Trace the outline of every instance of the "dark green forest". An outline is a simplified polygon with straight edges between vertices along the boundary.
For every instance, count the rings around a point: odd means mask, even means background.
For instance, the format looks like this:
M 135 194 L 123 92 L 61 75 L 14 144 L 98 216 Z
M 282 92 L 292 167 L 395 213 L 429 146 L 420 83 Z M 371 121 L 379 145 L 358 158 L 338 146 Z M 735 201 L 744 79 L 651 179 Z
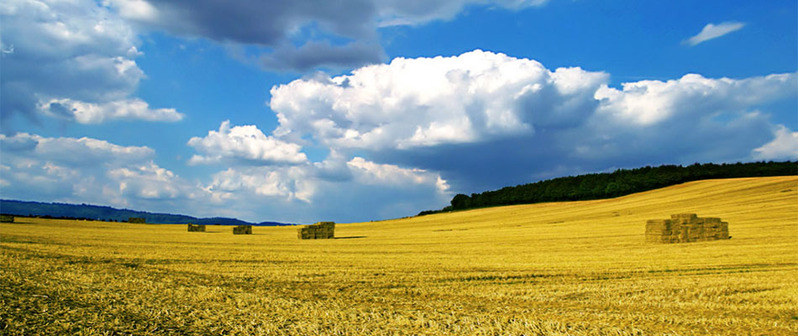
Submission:
M 721 164 L 695 164 L 684 167 L 680 165 L 664 165 L 656 167 L 647 166 L 635 169 L 620 169 L 610 173 L 600 173 L 556 178 L 547 180 L 468 195 L 458 193 L 451 201 L 451 205 L 441 210 L 422 211 L 419 215 L 443 212 L 495 206 L 549 202 L 589 200 L 612 198 L 698 180 L 711 179 L 752 177 L 798 175 L 798 162 L 785 161 L 787 162 L 764 162 Z

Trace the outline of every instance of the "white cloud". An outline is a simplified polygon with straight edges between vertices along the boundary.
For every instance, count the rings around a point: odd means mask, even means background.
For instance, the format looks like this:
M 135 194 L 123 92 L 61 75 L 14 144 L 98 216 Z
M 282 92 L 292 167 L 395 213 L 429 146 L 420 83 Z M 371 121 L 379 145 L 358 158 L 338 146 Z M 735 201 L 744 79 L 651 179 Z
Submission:
M 271 136 L 267 136 L 254 125 L 238 126 L 230 127 L 230 121 L 223 121 L 218 131 L 209 131 L 205 138 L 193 137 L 187 143 L 205 155 L 196 155 L 188 162 L 192 164 L 208 164 L 220 162 L 224 159 L 234 159 L 249 162 L 253 164 L 300 164 L 307 161 L 306 155 L 300 151 L 302 146 L 281 141 Z
M 82 124 L 98 124 L 110 120 L 135 120 L 154 121 L 175 122 L 183 119 L 184 115 L 171 108 L 150 109 L 148 103 L 139 99 L 133 99 L 109 102 L 96 104 L 77 101 L 70 99 L 54 99 L 46 102 L 40 102 L 38 108 L 42 113 L 56 117 L 75 121 Z
M 3 23 L 2 49 L 6 51 L 1 59 L 4 74 L 0 78 L 0 93 L 4 97 L 0 103 L 3 119 L 18 113 L 31 117 L 36 116 L 39 112 L 85 123 L 96 123 L 104 120 L 120 118 L 154 121 L 177 121 L 183 116 L 172 109 L 150 109 L 145 102 L 132 96 L 144 74 L 133 59 L 141 55 L 137 48 L 138 40 L 130 26 L 108 9 L 91 0 L 55 1 L 10 0 L 5 2 L 0 17 Z M 58 106 L 57 111 L 49 108 L 54 101 Z
M 110 0 L 109 3 L 117 7 L 122 17 L 133 20 L 145 22 L 152 22 L 158 20 L 158 12 L 156 8 L 148 2 L 144 0 Z
M 684 42 L 690 46 L 694 46 L 703 42 L 720 37 L 741 29 L 746 25 L 740 22 L 724 22 L 716 25 L 712 24 L 708 24 L 696 35 L 691 37 Z
M 181 180 L 172 172 L 159 166 L 152 162 L 149 162 L 138 165 L 109 169 L 107 175 L 114 183 L 118 188 L 119 196 L 157 200 L 184 198 L 191 199 L 196 198 L 198 191 L 195 186 L 190 185 Z
M 3 179 L 3 196 L 41 201 L 84 202 L 129 207 L 153 211 L 169 211 L 178 203 L 168 203 L 163 201 L 207 198 L 207 193 L 197 186 L 182 179 L 171 171 L 160 167 L 152 161 L 155 153 L 150 147 L 136 146 L 122 146 L 91 138 L 50 138 L 28 133 L 19 133 L 12 136 L 0 134 L 0 166 L 5 167 L 2 171 Z
M 253 221 L 268 220 L 309 222 L 323 218 L 338 221 L 348 221 L 395 217 L 445 205 L 450 197 L 447 183 L 438 173 L 386 164 L 380 164 L 358 157 L 348 160 L 344 155 L 333 153 L 324 161 L 273 165 L 258 165 L 234 160 L 227 162 L 228 168 L 211 175 L 208 180 L 187 181 L 172 170 L 154 163 L 155 151 L 145 146 L 122 146 L 93 138 L 52 138 L 26 133 L 19 133 L 12 136 L 0 134 L 0 183 L 3 197 L 28 200 L 99 204 L 150 211 L 159 211 L 200 216 L 231 216 Z M 245 141 L 227 143 L 229 151 L 240 154 L 251 145 Z M 217 134 L 235 134 L 234 127 L 223 125 Z M 356 213 L 350 212 L 354 203 L 363 208 Z M 238 130 L 250 135 L 259 133 L 244 128 Z
M 612 114 L 616 119 L 631 122 L 638 125 L 649 125 L 675 118 L 680 118 L 687 114 L 700 114 L 709 115 L 727 112 L 731 110 L 743 110 L 747 107 L 794 94 L 798 88 L 798 75 L 793 74 L 780 74 L 736 80 L 727 78 L 709 79 L 697 74 L 688 74 L 677 80 L 662 81 L 648 80 L 622 84 L 623 90 L 603 86 L 596 91 L 594 98 L 602 102 L 598 112 Z
M 561 68 L 551 72 L 534 60 L 512 58 L 505 55 L 477 50 L 459 56 L 409 59 L 397 58 L 389 64 L 369 66 L 355 70 L 352 75 L 318 79 L 301 79 L 272 89 L 270 106 L 277 114 L 280 125 L 274 134 L 295 139 L 309 136 L 334 148 L 409 148 L 483 141 L 497 137 L 530 132 L 536 127 L 559 127 L 566 123 L 574 123 L 590 106 L 593 93 L 607 78 L 602 72 L 588 72 L 578 68 Z
M 257 196 L 264 196 L 288 201 L 297 200 L 307 203 L 311 203 L 311 199 L 314 195 L 315 187 L 315 182 L 306 167 L 284 167 L 280 168 L 260 167 L 244 167 L 242 168 L 230 168 L 224 171 L 214 174 L 212 183 L 207 189 L 215 194 L 217 199 L 227 199 L 238 193 L 251 193 Z
M 334 185 L 342 190 L 347 190 L 361 186 L 375 186 L 380 188 L 413 189 L 419 186 L 436 188 L 440 194 L 447 194 L 449 185 L 437 174 L 420 169 L 404 168 L 395 165 L 375 163 L 360 157 L 355 157 L 340 167 L 340 162 L 333 162 L 341 158 L 334 157 L 318 163 L 295 166 L 244 166 L 232 167 L 213 175 L 213 180 L 205 189 L 215 194 L 215 198 L 219 200 L 232 198 L 238 192 L 247 192 L 253 195 L 271 197 L 285 201 L 298 200 L 309 204 L 315 201 L 324 202 L 335 195 L 318 194 L 317 191 L 324 185 L 330 187 Z M 344 169 L 345 179 L 327 174 L 330 167 L 338 165 L 337 169 Z
M 91 166 L 103 164 L 114 165 L 150 160 L 154 155 L 154 151 L 150 148 L 143 146 L 121 146 L 101 140 L 90 138 L 49 138 L 27 133 L 19 133 L 13 136 L 0 135 L 0 143 L 3 153 L 10 158 L 39 160 L 53 162 L 70 166 Z
M 296 221 L 315 221 L 321 218 L 338 221 L 350 221 L 403 216 L 446 204 L 451 196 L 448 191 L 448 183 L 437 174 L 418 169 L 402 168 L 395 165 L 379 164 L 357 157 L 347 162 L 341 162 L 341 157 L 334 154 L 326 160 L 317 163 L 294 166 L 243 166 L 231 167 L 213 175 L 212 181 L 204 188 L 211 196 L 214 207 L 223 208 L 251 216 L 266 216 L 271 220 Z M 351 212 L 353 208 L 357 209 L 356 213 Z
M 439 192 L 443 194 L 447 193 L 449 186 L 439 175 L 421 169 L 413 168 L 402 168 L 396 165 L 386 164 L 379 164 L 368 161 L 361 157 L 355 157 L 346 164 L 353 172 L 356 181 L 364 184 L 373 185 L 387 185 L 400 187 L 424 184 L 437 186 Z
M 574 68 L 548 69 L 534 60 L 515 58 L 493 52 L 473 51 L 458 56 L 408 59 L 398 58 L 387 64 L 362 67 L 347 75 L 332 77 L 322 75 L 298 80 L 272 88 L 271 108 L 277 113 L 279 124 L 273 136 L 290 141 L 325 147 L 346 157 L 345 162 L 358 166 L 353 153 L 373 164 L 418 169 L 439 175 L 456 192 L 473 192 L 551 177 L 541 171 L 555 174 L 600 171 L 608 168 L 677 163 L 745 161 L 754 159 L 753 151 L 774 139 L 768 109 L 780 102 L 794 100 L 798 91 L 798 74 L 790 73 L 738 79 L 704 77 L 695 73 L 668 81 L 646 80 L 621 84 L 621 88 L 609 87 L 609 74 Z
M 754 150 L 753 156 L 758 160 L 794 160 L 798 159 L 798 132 L 791 131 L 781 124 L 774 133 L 775 137 L 772 141 Z

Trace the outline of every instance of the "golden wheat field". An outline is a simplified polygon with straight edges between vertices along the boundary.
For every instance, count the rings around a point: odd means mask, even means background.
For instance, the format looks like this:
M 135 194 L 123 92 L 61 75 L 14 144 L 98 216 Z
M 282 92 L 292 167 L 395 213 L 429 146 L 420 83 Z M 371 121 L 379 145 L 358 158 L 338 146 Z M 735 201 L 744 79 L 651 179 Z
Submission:
M 255 227 L 253 235 L 233 235 L 231 227 L 209 225 L 205 233 L 187 232 L 186 225 L 154 225 L 17 218 L 17 223 L 0 224 L 0 334 L 15 335 L 57 334 L 92 335 L 114 334 L 153 335 L 207 334 L 212 335 L 750 335 L 798 335 L 798 176 L 699 181 L 609 200 L 510 206 L 378 222 L 335 225 L 335 240 L 298 240 L 295 227 Z M 645 221 L 686 212 L 728 220 L 731 240 L 672 244 L 645 243 Z

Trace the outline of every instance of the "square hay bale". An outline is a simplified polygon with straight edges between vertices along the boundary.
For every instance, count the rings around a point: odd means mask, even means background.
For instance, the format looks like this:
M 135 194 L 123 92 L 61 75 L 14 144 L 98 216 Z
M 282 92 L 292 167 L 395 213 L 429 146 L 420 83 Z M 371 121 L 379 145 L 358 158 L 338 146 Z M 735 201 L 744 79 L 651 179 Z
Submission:
M 188 225 L 188 232 L 206 232 L 206 226 L 204 225 L 194 225 L 190 223 Z
M 696 222 L 697 218 L 697 215 L 692 213 L 688 213 L 684 214 L 675 214 L 671 215 L 671 220 L 676 224 L 687 224 Z
M 658 242 L 667 243 L 688 242 L 705 241 L 723 239 L 729 239 L 727 222 L 722 222 L 718 217 L 699 217 L 695 214 L 687 213 L 685 214 L 673 214 L 670 219 L 654 219 L 646 221 L 646 227 L 645 238 L 646 242 Z
M 314 236 L 312 228 L 306 227 L 302 227 L 297 230 L 298 239 L 311 239 L 315 238 L 312 236 Z
M 233 227 L 233 234 L 252 234 L 252 226 L 250 225 L 239 225 L 235 227 Z
M 0 215 L 0 223 L 12 223 L 15 221 L 15 217 L 11 215 Z
M 653 220 L 648 220 L 646 226 L 646 234 L 662 234 L 666 232 L 671 232 L 671 221 L 667 219 L 664 220 L 657 219 Z
M 335 222 L 317 222 L 317 223 L 309 225 L 302 227 L 297 230 L 297 235 L 298 239 L 330 239 L 334 238 L 334 230 Z

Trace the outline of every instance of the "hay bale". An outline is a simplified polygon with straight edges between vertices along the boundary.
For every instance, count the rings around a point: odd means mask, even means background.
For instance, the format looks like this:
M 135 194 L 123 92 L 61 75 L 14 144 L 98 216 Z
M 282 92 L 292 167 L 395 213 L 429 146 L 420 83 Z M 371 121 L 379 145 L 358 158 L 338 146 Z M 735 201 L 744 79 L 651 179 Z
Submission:
M 334 238 L 334 232 L 335 222 L 318 222 L 314 224 L 308 225 L 302 227 L 297 229 L 297 235 L 299 239 L 330 239 Z
M 727 222 L 722 222 L 718 217 L 699 217 L 695 214 L 689 213 L 683 214 L 673 214 L 670 219 L 654 219 L 646 221 L 646 227 L 645 238 L 646 242 L 674 243 L 704 241 L 723 239 L 729 239 Z
M 660 234 L 667 231 L 671 231 L 672 224 L 670 220 L 666 219 L 663 220 L 659 219 L 653 220 L 647 220 L 646 231 L 648 235 L 648 233 L 655 234 Z
M 15 221 L 15 217 L 11 215 L 0 215 L 0 223 L 12 223 Z
M 188 232 L 206 232 L 206 226 L 204 225 L 194 225 L 190 223 L 188 225 Z
M 141 217 L 130 217 L 129 216 L 128 223 L 138 223 L 142 224 L 146 223 L 146 219 Z
M 697 221 L 697 215 L 693 213 L 686 213 L 684 214 L 675 214 L 671 215 L 671 221 L 677 225 L 693 223 Z
M 252 234 L 252 226 L 250 225 L 239 225 L 235 227 L 233 227 L 233 234 Z

